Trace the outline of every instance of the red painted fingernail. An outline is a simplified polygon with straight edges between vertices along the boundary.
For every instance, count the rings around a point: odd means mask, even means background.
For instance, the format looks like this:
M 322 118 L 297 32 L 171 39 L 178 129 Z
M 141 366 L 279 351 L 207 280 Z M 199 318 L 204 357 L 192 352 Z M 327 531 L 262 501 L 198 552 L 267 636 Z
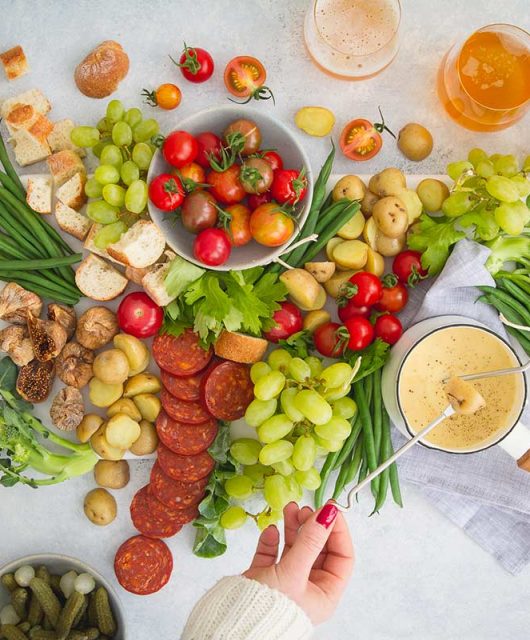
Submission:
M 322 509 L 318 515 L 316 521 L 327 529 L 329 528 L 334 521 L 338 513 L 338 510 L 334 504 L 328 503 Z

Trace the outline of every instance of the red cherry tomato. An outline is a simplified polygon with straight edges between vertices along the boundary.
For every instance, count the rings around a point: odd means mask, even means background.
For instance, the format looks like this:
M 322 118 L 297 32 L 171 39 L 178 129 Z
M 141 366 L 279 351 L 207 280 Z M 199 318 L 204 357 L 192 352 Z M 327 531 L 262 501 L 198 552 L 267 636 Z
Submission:
M 229 236 L 232 246 L 242 246 L 248 243 L 252 238 L 250 227 L 250 217 L 251 213 L 248 207 L 242 204 L 236 204 L 226 207 L 225 212 L 229 214 L 231 218 L 228 225 Z
M 283 169 L 283 160 L 277 152 L 273 150 L 270 150 L 263 153 L 262 157 L 268 161 L 274 171 Z
M 389 314 L 384 314 L 377 318 L 374 329 L 376 337 L 391 345 L 395 344 L 399 340 L 403 333 L 403 328 L 401 322 L 396 316 Z
M 403 309 L 407 303 L 408 299 L 408 293 L 406 288 L 402 283 L 398 283 L 394 286 L 388 287 L 384 286 L 382 292 L 381 300 L 374 306 L 379 311 L 397 313 Z
M 370 345 L 374 338 L 374 328 L 368 320 L 361 316 L 356 316 L 351 318 L 344 323 L 349 335 L 348 344 L 348 348 L 353 351 L 361 351 Z
M 253 194 L 249 195 L 247 200 L 250 210 L 253 211 L 261 205 L 265 204 L 270 202 L 272 198 L 270 191 L 260 194 Z
M 221 139 L 215 134 L 211 132 L 202 132 L 197 135 L 196 139 L 198 146 L 198 153 L 195 161 L 205 169 L 211 169 L 209 159 L 212 155 L 216 160 L 220 160 L 220 152 L 222 145 Z
M 370 308 L 366 306 L 358 307 L 354 305 L 352 299 L 347 299 L 343 305 L 339 305 L 338 310 L 338 314 L 339 318 L 343 324 L 347 320 L 353 317 L 357 316 L 368 317 L 370 313 Z
M 235 164 L 222 172 L 210 171 L 207 175 L 206 181 L 211 185 L 209 192 L 220 202 L 224 204 L 235 204 L 241 201 L 247 195 L 239 179 L 240 171 L 240 166 Z
M 159 330 L 162 324 L 164 315 L 162 308 L 155 303 L 145 292 L 133 292 L 124 297 L 119 306 L 117 312 L 117 318 L 118 324 L 121 330 L 138 338 L 147 338 L 156 334 Z
M 176 176 L 165 173 L 154 178 L 149 185 L 149 197 L 151 201 L 155 206 L 163 211 L 172 211 L 178 208 L 184 200 L 185 192 L 181 180 Z
M 285 339 L 297 332 L 302 330 L 303 324 L 303 319 L 300 309 L 290 302 L 280 302 L 281 308 L 273 314 L 273 321 L 277 324 L 271 329 L 264 333 L 264 337 L 270 341 L 276 343 L 280 340 Z
M 383 287 L 379 278 L 373 274 L 366 272 L 358 272 L 351 277 L 348 282 L 341 287 L 341 295 L 339 299 L 339 304 L 345 299 L 351 300 L 351 303 L 356 307 L 371 307 L 381 299 Z
M 339 358 L 343 353 L 347 345 L 348 339 L 341 330 L 343 326 L 334 322 L 328 322 L 316 328 L 313 337 L 315 347 L 322 356 Z
M 211 266 L 218 266 L 225 263 L 229 258 L 231 251 L 231 244 L 227 233 L 225 230 L 217 228 L 207 228 L 199 233 L 195 238 L 193 248 L 195 258 L 202 263 Z
M 212 56 L 204 49 L 197 47 L 188 47 L 185 43 L 183 52 L 181 55 L 178 63 L 174 62 L 179 66 L 183 76 L 189 81 L 195 83 L 200 83 L 204 82 L 210 78 L 214 71 L 214 62 Z
M 289 240 L 294 232 L 294 224 L 293 219 L 285 214 L 276 203 L 271 202 L 261 205 L 252 212 L 250 220 L 250 228 L 252 236 L 258 243 L 266 246 L 273 247 L 280 246 Z
M 394 137 L 395 136 L 390 129 L 386 126 L 380 108 L 381 122 L 375 124 L 365 119 L 359 118 L 351 121 L 346 125 L 342 131 L 339 142 L 343 154 L 348 158 L 355 161 L 365 161 L 377 155 L 381 148 L 383 143 L 381 133 L 386 130 Z
M 264 85 L 266 78 L 266 70 L 262 63 L 256 58 L 249 56 L 239 56 L 229 61 L 224 72 L 224 82 L 227 89 L 232 95 L 241 98 L 247 98 L 240 104 L 244 104 L 253 99 L 260 100 L 274 99 L 273 95 L 270 89 Z
M 307 189 L 307 179 L 304 168 L 300 171 L 289 169 L 280 169 L 274 172 L 274 177 L 271 189 L 272 197 L 281 204 L 287 203 L 293 205 L 302 200 L 305 196 Z
M 419 281 L 428 277 L 428 272 L 422 267 L 421 258 L 421 253 L 416 251 L 406 250 L 397 255 L 394 259 L 392 267 L 393 272 L 398 278 L 400 282 L 409 286 L 414 287 Z
M 193 162 L 196 158 L 198 154 L 198 144 L 194 137 L 189 133 L 185 131 L 174 131 L 168 135 L 164 141 L 162 148 L 162 152 L 167 162 L 179 169 Z

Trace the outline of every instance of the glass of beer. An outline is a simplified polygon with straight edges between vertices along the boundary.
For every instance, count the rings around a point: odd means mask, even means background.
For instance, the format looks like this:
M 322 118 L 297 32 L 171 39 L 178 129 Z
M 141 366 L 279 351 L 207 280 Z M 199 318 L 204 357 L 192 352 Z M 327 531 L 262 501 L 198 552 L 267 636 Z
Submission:
M 530 34 L 519 27 L 506 24 L 492 24 L 479 29 L 464 41 L 454 45 L 443 59 L 438 76 L 438 92 L 443 105 L 449 114 L 456 122 L 469 129 L 479 131 L 495 131 L 509 127 L 524 115 L 530 103 Z
M 305 42 L 309 53 L 314 62 L 324 71 L 339 78 L 357 80 L 368 78 L 377 74 L 392 62 L 398 51 L 398 33 L 401 16 L 401 5 L 399 0 L 313 0 L 305 18 L 304 29 Z

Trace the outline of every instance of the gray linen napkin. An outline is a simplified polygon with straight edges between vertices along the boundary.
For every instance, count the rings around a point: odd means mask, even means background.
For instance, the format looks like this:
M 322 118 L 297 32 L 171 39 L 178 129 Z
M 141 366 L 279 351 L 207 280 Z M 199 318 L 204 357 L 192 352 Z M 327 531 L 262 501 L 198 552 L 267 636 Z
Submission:
M 473 455 L 453 455 L 416 446 L 401 458 L 399 464 L 401 478 L 418 486 L 423 495 L 487 551 L 492 554 L 505 569 L 514 574 L 520 572 L 530 561 L 530 473 L 520 470 L 513 459 L 498 446 Z M 484 265 L 489 253 L 488 249 L 469 240 L 462 240 L 456 246 L 443 271 L 432 285 L 428 279 L 410 291 L 410 301 L 401 318 L 406 328 L 425 318 L 448 314 L 464 315 L 480 321 L 504 337 L 506 334 L 495 310 L 487 305 L 475 302 L 478 294 L 476 286 L 493 284 L 493 279 Z M 393 440 L 396 447 L 401 445 L 406 439 L 394 428 Z M 526 407 L 523 421 L 530 427 L 530 407 Z

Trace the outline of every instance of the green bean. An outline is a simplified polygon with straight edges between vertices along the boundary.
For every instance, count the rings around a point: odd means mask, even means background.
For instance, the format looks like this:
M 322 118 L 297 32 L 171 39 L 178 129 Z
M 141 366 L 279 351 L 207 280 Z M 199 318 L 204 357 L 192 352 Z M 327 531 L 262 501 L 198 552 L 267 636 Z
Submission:
M 523 332 L 516 329 L 512 327 L 507 326 L 506 329 L 508 333 L 517 339 L 522 347 L 526 353 L 530 355 L 530 338 Z
M 333 470 L 334 470 L 341 466 L 346 459 L 350 454 L 357 440 L 362 429 L 362 425 L 359 417 L 359 413 L 357 413 L 353 421 L 352 426 L 352 430 L 350 434 L 343 444 L 342 448 L 340 449 L 339 454 L 333 466 Z
M 398 469 L 397 465 L 395 462 L 389 466 L 389 479 L 392 496 L 394 501 L 398 506 L 403 507 L 403 503 L 402 498 L 399 480 Z M 386 438 L 388 438 L 388 457 L 393 456 L 394 450 L 390 430 L 390 425 L 388 415 L 384 406 L 383 407 L 383 414 Z
M 364 386 L 363 379 L 355 384 L 353 388 L 354 398 L 357 404 L 363 429 L 363 443 L 366 455 L 367 462 L 370 472 L 374 471 L 377 467 L 377 459 L 375 449 L 375 443 L 371 417 L 364 390 Z M 372 485 L 375 489 L 378 485 L 377 478 L 375 478 Z
M 391 439 L 389 418 L 387 413 L 385 410 L 382 414 L 382 425 L 380 463 L 385 461 L 391 456 Z M 386 468 L 380 475 L 379 487 L 374 508 L 372 514 L 378 512 L 384 504 L 387 495 L 390 476 L 390 469 Z
M 332 452 L 328 454 L 328 455 L 320 472 L 321 482 L 320 486 L 316 491 L 314 497 L 315 508 L 320 508 L 324 502 L 323 498 L 329 477 L 333 467 L 335 461 L 339 454 L 339 452 Z
M 525 324 L 530 325 L 530 311 L 518 301 L 504 291 L 496 288 L 482 286 L 478 289 L 487 294 L 489 294 L 494 298 L 504 303 L 509 306 L 523 318 Z
M 0 274 L 2 278 L 11 277 L 15 280 L 19 279 L 23 279 L 36 285 L 55 291 L 60 294 L 64 294 L 71 297 L 80 298 L 80 291 L 74 286 L 67 282 L 65 282 L 50 269 L 44 269 L 37 272 L 27 271 L 20 271 L 0 268 Z
M 9 235 L 13 239 L 17 242 L 17 244 L 24 248 L 28 255 L 35 258 L 42 257 L 46 257 L 39 251 L 39 247 L 34 244 L 24 233 L 16 223 L 2 203 L 0 203 L 0 225 Z
M 7 175 L 11 178 L 16 185 L 20 193 L 20 197 L 25 198 L 26 192 L 21 181 L 12 164 L 9 158 L 2 136 L 0 134 L 0 162 L 3 166 Z
M 372 375 L 373 381 L 373 425 L 375 449 L 377 459 L 381 462 L 380 454 L 382 447 L 382 407 L 381 384 L 381 369 L 377 369 Z
M 338 475 L 336 479 L 334 490 L 332 496 L 333 499 L 337 499 L 342 492 L 346 483 L 346 479 L 348 472 L 348 470 L 352 460 L 353 452 L 350 450 L 347 457 L 344 461 L 341 467 Z
M 21 193 L 19 188 L 10 176 L 0 171 L 0 182 L 4 188 L 8 189 L 14 196 L 21 200 L 25 199 L 25 193 L 24 195 Z
M 528 295 L 513 282 L 507 279 L 501 279 L 500 284 L 501 288 L 504 290 L 516 300 L 522 304 L 527 310 L 530 314 L 530 296 Z
M 79 296 L 76 297 L 71 294 L 59 291 L 50 288 L 53 283 L 48 283 L 48 286 L 41 285 L 30 278 L 30 274 L 25 274 L 22 276 L 16 272 L 0 272 L 0 280 L 7 282 L 14 282 L 27 289 L 43 297 L 47 298 L 73 306 L 79 302 Z
M 374 375 L 370 374 L 364 378 L 364 390 L 367 404 L 370 409 L 372 404 L 373 388 L 373 376 Z
M 505 316 L 507 320 L 508 320 L 517 324 L 524 325 L 525 323 L 523 318 L 520 314 L 513 310 L 511 306 L 506 304 L 501 300 L 495 297 L 490 294 L 485 294 L 479 297 L 477 301 L 487 302 L 486 303 L 492 306 Z
M 0 270 L 38 270 L 51 268 L 73 264 L 81 261 L 82 257 L 81 252 L 70 256 L 57 257 L 38 260 L 0 260 Z
M 355 447 L 345 480 L 346 485 L 350 484 L 355 478 L 360 469 L 363 458 L 364 447 L 363 446 L 363 438 L 362 433 L 361 435 L 355 446 Z
M 344 198 L 333 203 L 324 209 L 323 209 L 316 228 L 315 230 L 318 234 L 322 233 L 325 229 L 334 219 L 347 205 L 350 201 Z
M 28 257 L 10 237 L 4 233 L 0 233 L 0 250 L 8 254 L 12 257 L 22 259 L 28 259 Z

